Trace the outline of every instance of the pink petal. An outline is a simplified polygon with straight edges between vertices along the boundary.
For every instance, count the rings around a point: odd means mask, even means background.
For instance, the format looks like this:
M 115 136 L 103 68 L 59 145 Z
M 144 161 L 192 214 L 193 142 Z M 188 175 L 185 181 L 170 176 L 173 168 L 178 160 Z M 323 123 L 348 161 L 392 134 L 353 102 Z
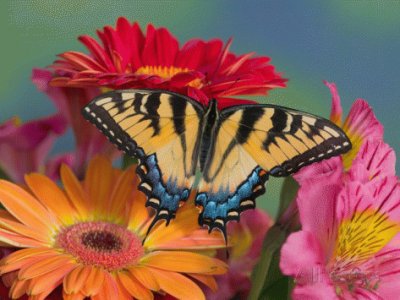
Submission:
M 393 221 L 400 223 L 400 183 L 396 177 L 385 177 L 384 179 L 378 180 L 367 185 L 357 182 L 349 182 L 343 189 L 338 196 L 336 211 L 338 220 L 348 219 L 352 217 L 355 212 L 361 212 L 370 209 L 375 209 L 379 211 L 379 213 L 386 215 Z
M 377 119 L 374 114 L 372 109 L 366 101 L 362 99 L 357 99 L 352 106 L 348 115 L 344 123 L 343 128 L 348 129 L 350 133 L 360 137 L 363 139 L 383 139 L 383 127 L 381 123 Z
M 300 185 L 302 185 L 306 182 L 311 181 L 316 183 L 327 178 L 332 182 L 337 182 L 338 184 L 342 181 L 343 167 L 341 157 L 337 156 L 311 165 L 303 168 L 293 176 Z
M 342 113 L 343 115 L 340 97 L 337 90 L 336 85 L 333 83 L 329 83 L 328 81 L 324 81 L 324 84 L 329 88 L 332 95 L 332 100 L 331 109 L 330 120 L 336 124 L 336 125 L 341 126 L 342 124 Z
M 13 181 L 18 182 L 23 182 L 23 177 L 25 173 L 34 172 L 39 172 L 44 165 L 46 157 L 51 149 L 57 137 L 61 135 L 65 132 L 67 125 L 66 121 L 61 115 L 57 114 L 52 116 L 36 120 L 33 120 L 21 125 L 17 125 L 15 120 L 10 120 L 0 126 L 0 166 Z
M 281 250 L 280 268 L 283 274 L 295 277 L 297 283 L 303 285 L 310 284 L 314 282 L 316 274 L 318 276 L 325 273 L 325 262 L 326 252 L 325 254 L 316 236 L 310 232 L 302 230 L 298 232 L 293 233 L 288 237 Z
M 65 154 L 60 154 L 56 156 L 50 158 L 46 163 L 46 172 L 45 170 L 46 175 L 54 180 L 58 180 L 60 175 L 60 169 L 62 164 L 65 164 L 71 167 L 75 164 L 74 163 L 75 157 L 73 153 L 67 153 Z
M 367 140 L 361 147 L 349 171 L 350 176 L 352 180 L 357 180 L 363 182 L 387 176 L 395 176 L 395 165 L 396 157 L 394 152 L 392 148 L 387 144 L 382 141 L 378 140 L 373 141 Z
M 331 284 L 322 282 L 314 282 L 316 283 L 304 286 L 297 285 L 294 289 L 292 295 L 293 300 L 322 300 L 320 299 L 329 300 L 337 300 L 340 298 L 336 295 L 334 287 Z
M 331 247 L 335 240 L 337 227 L 335 213 L 337 197 L 343 186 L 328 178 L 318 181 L 309 181 L 303 184 L 298 191 L 297 200 L 298 207 L 302 229 L 313 233 L 321 245 L 322 249 L 327 252 Z

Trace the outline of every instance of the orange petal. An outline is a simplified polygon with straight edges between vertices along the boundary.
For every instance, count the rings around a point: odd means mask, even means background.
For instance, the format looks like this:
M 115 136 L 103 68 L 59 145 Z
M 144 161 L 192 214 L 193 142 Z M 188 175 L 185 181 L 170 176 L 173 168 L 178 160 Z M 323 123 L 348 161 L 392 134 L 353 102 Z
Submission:
M 0 217 L 0 226 L 3 227 L 8 230 L 13 231 L 18 234 L 23 236 L 28 237 L 31 239 L 34 239 L 41 242 L 46 245 L 47 244 L 51 241 L 51 237 L 49 236 L 45 236 L 39 233 L 35 230 L 28 227 L 15 220 L 9 219 L 11 218 L 6 218 Z
M 82 289 L 82 291 L 87 297 L 97 294 L 101 288 L 104 281 L 105 275 L 103 270 L 99 268 L 93 266 L 91 267 L 87 266 L 85 272 L 89 271 L 85 284 Z
M 0 217 L 7 220 L 17 222 L 18 220 L 6 210 L 4 209 L 0 209 Z
M 157 250 L 170 249 L 178 250 L 180 249 L 185 250 L 192 249 L 197 250 L 204 249 L 204 250 L 212 248 L 212 249 L 219 248 L 226 248 L 225 242 L 220 232 L 218 231 L 214 231 L 210 233 L 204 229 L 197 229 L 189 234 L 189 235 L 177 240 L 173 240 L 159 245 L 157 245 Z
M 139 267 L 134 267 L 127 270 L 146 288 L 154 291 L 158 291 L 160 288 L 157 282 L 151 272 L 144 266 L 143 267 L 137 266 Z
M 214 292 L 216 292 L 218 288 L 218 285 L 214 277 L 209 275 L 199 274 L 186 274 L 193 278 L 202 283 L 208 287 Z
M 104 300 L 119 299 L 118 289 L 117 284 L 114 278 L 107 273 L 105 273 L 104 280 L 102 285 L 98 293 L 91 298 L 94 300 Z
M 190 203 L 186 203 L 178 212 L 175 219 L 167 226 L 159 226 L 154 229 L 148 236 L 144 244 L 145 247 L 149 249 L 155 249 L 161 245 L 168 242 L 179 239 L 190 234 L 193 231 L 199 228 L 197 221 L 198 217 L 198 211 L 196 207 Z
M 13 271 L 18 270 L 22 267 L 36 262 L 41 259 L 49 258 L 50 257 L 54 257 L 54 251 L 48 252 L 34 251 L 38 249 L 23 249 L 12 253 L 1 260 L 0 271 L 0 275 Z
M 9 294 L 13 299 L 17 299 L 21 297 L 25 294 L 27 293 L 27 289 L 29 284 L 29 280 L 15 280 L 12 285 L 10 289 Z
M 38 259 L 35 257 L 28 257 L 28 258 L 21 260 L 11 264 L 4 264 L 2 259 L 2 264 L 0 267 L 0 274 L 2 275 L 9 272 L 18 270 L 22 268 L 24 266 L 29 265 L 37 261 Z
M 2 259 L 1 262 L 3 264 L 13 264 L 18 261 L 28 258 L 33 257 L 33 258 L 38 257 L 44 255 L 48 256 L 50 254 L 56 255 L 56 251 L 53 249 L 46 247 L 40 247 L 42 248 L 23 249 L 13 252 L 7 256 Z
M 9 182 L 0 179 L 0 201 L 12 215 L 16 217 L 21 222 L 29 227 L 33 228 L 41 234 L 44 235 L 48 235 L 52 234 L 53 229 L 55 226 L 55 216 L 48 212 L 37 199 L 18 186 Z
M 131 167 L 126 170 L 118 177 L 117 181 L 112 190 L 110 198 L 111 199 L 109 203 L 110 207 L 108 208 L 110 216 L 125 216 L 124 214 L 125 208 L 132 194 L 133 186 L 137 186 L 136 178 L 134 171 L 134 167 Z
M 117 285 L 118 293 L 118 300 L 132 300 L 132 295 L 126 290 L 122 284 L 118 281 Z
M 85 297 L 86 296 L 81 293 L 73 294 L 66 294 L 64 290 L 63 292 L 63 300 L 83 300 Z
M 83 286 L 89 274 L 89 268 L 87 268 L 82 265 L 78 265 L 75 269 L 65 276 L 63 283 L 63 288 L 66 294 L 74 294 L 79 292 Z
M 0 241 L 8 246 L 13 246 L 21 248 L 28 247 L 42 247 L 43 243 L 26 237 L 4 229 L 0 229 Z
M 217 274 L 224 274 L 227 270 L 227 265 L 223 262 L 217 259 L 196 253 L 184 251 L 158 251 L 149 254 L 142 258 L 140 262 L 142 264 L 170 271 L 190 273 Z
M 50 272 L 54 272 L 58 269 L 66 265 L 74 264 L 70 256 L 59 254 L 57 254 L 52 256 L 41 259 L 33 263 L 28 265 L 24 265 L 21 269 L 17 277 L 21 280 L 29 279 L 46 274 Z
M 84 184 L 85 188 L 89 195 L 90 206 L 89 207 L 93 209 L 101 215 L 106 214 L 106 209 L 109 205 L 109 198 L 112 186 L 113 177 L 112 176 L 112 166 L 110 161 L 104 157 L 100 156 L 96 156 L 90 161 L 86 172 Z
M 148 210 L 145 205 L 146 201 L 146 197 L 144 193 L 135 189 L 132 194 L 131 208 L 130 212 L 128 228 L 129 229 L 133 231 L 140 232 L 140 230 L 148 219 L 149 219 L 149 214 Z M 146 227 L 143 233 L 144 234 L 147 229 Z
M 63 164 L 61 167 L 60 172 L 61 179 L 63 183 L 66 192 L 76 210 L 81 218 L 82 219 L 86 219 L 88 214 L 87 207 L 88 197 L 84 191 L 81 184 L 72 171 L 68 166 Z
M 125 272 L 118 272 L 117 275 L 118 280 L 124 287 L 129 293 L 129 294 L 138 299 L 153 299 L 153 293 L 149 290 L 147 289 L 139 283 L 132 274 Z
M 162 290 L 176 298 L 181 299 L 201 300 L 205 300 L 205 297 L 201 289 L 192 281 L 186 277 L 180 274 L 174 272 L 170 272 L 157 269 L 149 268 L 149 269 L 153 274 L 160 286 Z
M 37 277 L 31 279 L 28 288 L 28 295 L 36 295 L 47 292 L 50 293 L 53 289 L 61 284 L 65 276 L 76 267 L 75 263 L 70 262 L 64 264 L 53 270 L 49 273 L 47 273 L 41 276 Z
M 14 271 L 12 272 L 11 272 L 4 274 L 1 276 L 1 280 L 2 280 L 4 285 L 9 288 L 17 278 L 18 276 L 18 271 Z
M 76 212 L 70 204 L 68 199 L 63 191 L 51 180 L 47 177 L 41 174 L 35 173 L 25 175 L 25 180 L 28 186 L 40 202 L 46 207 L 55 213 L 60 222 L 67 225 L 72 224 Z

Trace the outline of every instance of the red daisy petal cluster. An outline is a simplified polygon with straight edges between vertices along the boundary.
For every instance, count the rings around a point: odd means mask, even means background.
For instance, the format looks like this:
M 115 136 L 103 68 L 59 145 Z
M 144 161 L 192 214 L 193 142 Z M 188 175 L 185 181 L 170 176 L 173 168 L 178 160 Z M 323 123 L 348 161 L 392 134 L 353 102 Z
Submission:
M 231 40 L 225 44 L 219 39 L 204 41 L 200 39 L 190 39 L 181 48 L 177 39 L 165 28 L 157 28 L 149 24 L 145 35 L 137 22 L 131 24 L 126 18 L 120 17 L 117 21 L 116 27 L 105 26 L 103 31 L 97 31 L 101 44 L 92 37 L 85 35 L 78 37 L 89 51 L 89 55 L 80 52 L 72 51 L 65 52 L 58 56 L 62 59 L 55 61 L 52 67 L 55 71 L 55 76 L 52 81 L 53 86 L 86 87 L 90 86 L 103 87 L 114 89 L 138 88 L 164 89 L 187 95 L 205 104 L 212 98 L 218 99 L 220 107 L 229 106 L 243 101 L 236 99 L 229 99 L 230 96 L 241 95 L 264 95 L 271 89 L 277 87 L 285 87 L 285 81 L 270 63 L 270 57 L 254 57 L 254 52 L 238 56 L 229 51 Z

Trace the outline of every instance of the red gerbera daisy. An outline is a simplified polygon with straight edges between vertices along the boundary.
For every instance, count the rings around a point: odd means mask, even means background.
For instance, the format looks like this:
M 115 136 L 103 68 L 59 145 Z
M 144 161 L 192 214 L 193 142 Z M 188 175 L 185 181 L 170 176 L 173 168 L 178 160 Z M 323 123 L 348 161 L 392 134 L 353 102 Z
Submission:
M 204 41 L 200 39 L 191 39 L 180 48 L 176 38 L 165 28 L 156 28 L 152 25 L 148 24 L 146 34 L 143 33 L 137 22 L 131 24 L 126 18 L 120 17 L 115 28 L 106 25 L 102 31 L 96 31 L 103 45 L 101 45 L 90 36 L 84 35 L 78 38 L 89 49 L 90 55 L 74 51 L 65 52 L 60 55 L 61 59 L 52 64 L 56 74 L 51 83 L 59 86 L 82 87 L 95 86 L 115 89 L 134 88 L 142 88 L 163 89 L 173 91 L 190 96 L 205 104 L 212 98 L 218 99 L 220 108 L 226 106 L 237 104 L 246 100 L 231 99 L 227 97 L 235 95 L 265 95 L 268 90 L 277 87 L 285 87 L 285 81 L 270 63 L 270 57 L 254 57 L 252 53 L 237 56 L 229 51 L 231 40 L 225 44 L 219 39 Z

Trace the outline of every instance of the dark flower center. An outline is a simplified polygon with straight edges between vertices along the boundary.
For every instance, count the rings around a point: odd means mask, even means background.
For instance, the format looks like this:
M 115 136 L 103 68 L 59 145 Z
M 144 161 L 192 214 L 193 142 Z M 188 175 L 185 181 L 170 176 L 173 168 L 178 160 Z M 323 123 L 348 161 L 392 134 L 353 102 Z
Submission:
M 143 255 L 144 251 L 140 238 L 134 233 L 123 226 L 107 222 L 96 221 L 98 222 L 86 222 L 78 223 L 66 228 L 57 235 L 56 242 L 57 246 L 61 248 L 66 252 L 69 253 L 81 263 L 87 265 L 93 265 L 102 267 L 108 270 L 114 270 L 123 268 L 129 265 L 136 264 Z
M 122 245 L 122 241 L 118 237 L 113 234 L 109 232 L 97 231 L 90 231 L 82 234 L 81 239 L 83 244 L 86 246 L 95 250 L 101 251 L 105 251 L 120 250 Z

